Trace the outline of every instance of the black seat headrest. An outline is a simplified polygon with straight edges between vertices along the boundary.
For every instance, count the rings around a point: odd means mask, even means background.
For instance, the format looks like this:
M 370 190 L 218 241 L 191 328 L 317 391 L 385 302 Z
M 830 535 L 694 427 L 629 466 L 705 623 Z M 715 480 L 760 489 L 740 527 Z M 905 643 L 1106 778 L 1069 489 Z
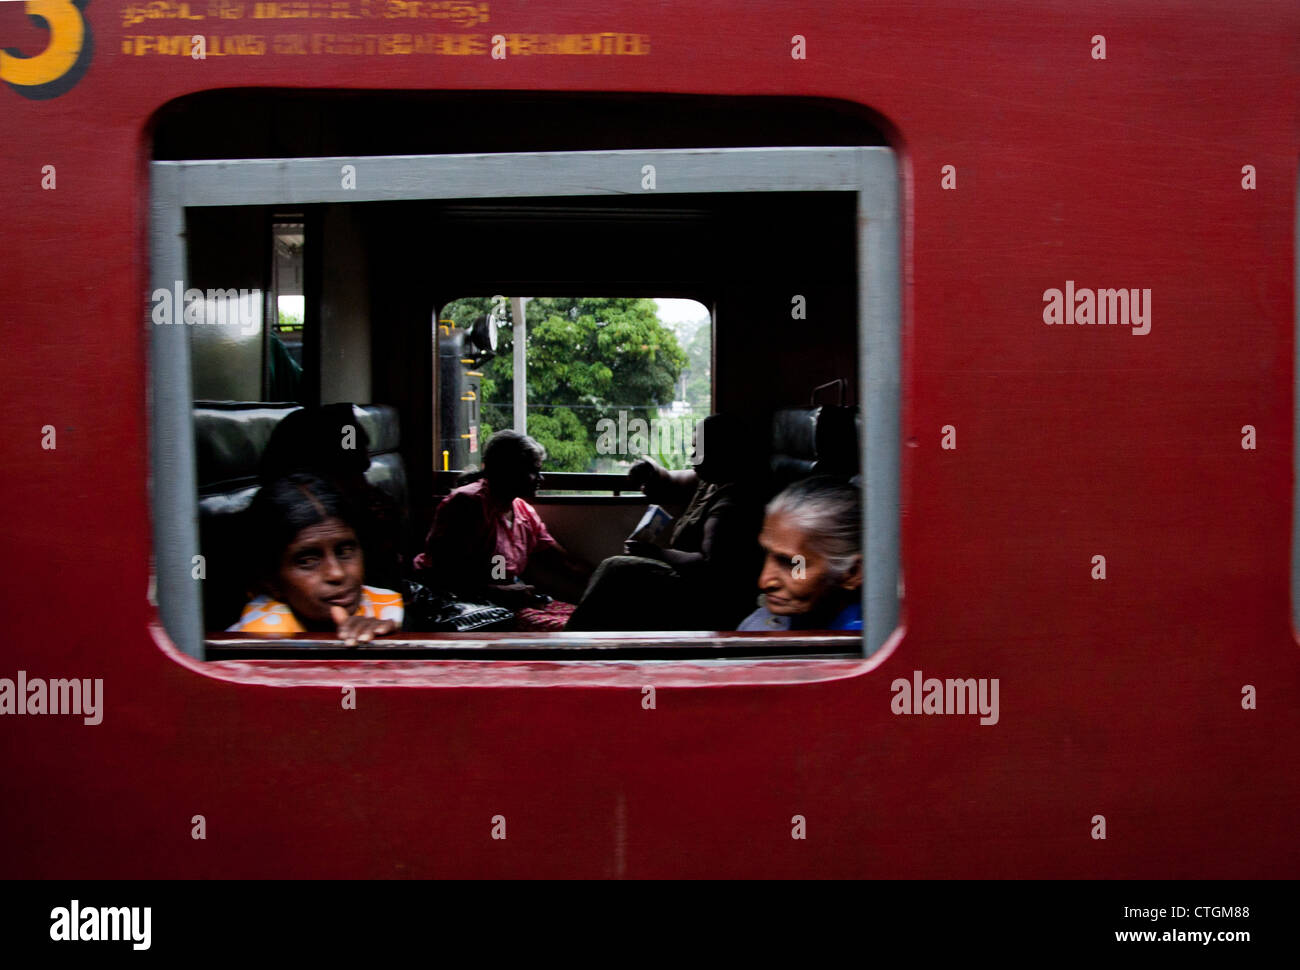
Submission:
M 285 416 L 299 409 L 300 405 L 292 404 L 202 401 L 194 405 L 194 426 L 198 488 L 201 495 L 226 492 L 257 484 L 262 455 L 274 429 Z
M 857 408 L 830 406 L 806 406 L 780 409 L 773 413 L 772 430 L 771 467 L 775 484 L 779 489 L 798 479 L 814 474 L 851 475 L 859 472 L 859 438 Z

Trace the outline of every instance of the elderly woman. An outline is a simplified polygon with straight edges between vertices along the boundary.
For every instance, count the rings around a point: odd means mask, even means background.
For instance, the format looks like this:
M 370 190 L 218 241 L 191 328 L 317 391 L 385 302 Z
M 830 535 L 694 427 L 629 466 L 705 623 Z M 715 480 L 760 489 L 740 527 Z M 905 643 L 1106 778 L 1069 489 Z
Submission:
M 819 476 L 793 483 L 768 504 L 759 542 L 766 554 L 759 580 L 763 604 L 737 627 L 743 631 L 797 630 L 862 630 L 861 588 L 863 577 L 861 546 L 861 503 L 858 489 L 840 480 Z
M 415 568 L 437 587 L 485 597 L 515 611 L 521 630 L 557 630 L 563 627 L 574 609 L 573 604 L 554 599 L 537 584 L 538 572 L 548 573 L 552 583 L 550 591 L 561 595 L 567 590 L 580 590 L 590 575 L 590 567 L 569 553 L 553 538 L 530 501 L 541 484 L 545 449 L 534 439 L 510 429 L 495 433 L 484 448 L 482 472 L 472 482 L 455 489 L 438 505 L 423 555 L 415 557 Z

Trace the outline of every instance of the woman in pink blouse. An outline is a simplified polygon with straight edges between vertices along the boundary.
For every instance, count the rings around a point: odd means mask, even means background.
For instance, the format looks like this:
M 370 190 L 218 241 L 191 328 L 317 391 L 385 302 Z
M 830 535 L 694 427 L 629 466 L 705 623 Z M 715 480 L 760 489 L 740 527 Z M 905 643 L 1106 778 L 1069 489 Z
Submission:
M 436 586 L 468 595 L 480 594 L 515 611 L 521 630 L 561 630 L 575 607 L 572 603 L 556 600 L 525 579 L 540 568 L 556 576 L 560 582 L 581 590 L 590 576 L 592 568 L 567 552 L 551 535 L 530 501 L 542 482 L 541 468 L 546 450 L 532 438 L 510 429 L 495 433 L 484 448 L 482 472 L 476 480 L 455 489 L 438 505 L 424 551 L 413 563 Z

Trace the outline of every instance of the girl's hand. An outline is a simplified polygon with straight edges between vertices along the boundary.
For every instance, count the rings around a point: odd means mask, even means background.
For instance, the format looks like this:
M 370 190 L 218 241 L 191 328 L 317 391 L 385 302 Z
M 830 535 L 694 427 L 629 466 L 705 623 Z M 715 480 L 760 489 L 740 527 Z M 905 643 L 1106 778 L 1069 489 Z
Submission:
M 344 640 L 347 646 L 355 646 L 360 642 L 370 642 L 374 637 L 385 635 L 396 631 L 399 625 L 391 619 L 381 619 L 354 615 L 350 617 L 342 607 L 333 606 L 330 611 L 331 617 L 338 627 L 338 638 Z

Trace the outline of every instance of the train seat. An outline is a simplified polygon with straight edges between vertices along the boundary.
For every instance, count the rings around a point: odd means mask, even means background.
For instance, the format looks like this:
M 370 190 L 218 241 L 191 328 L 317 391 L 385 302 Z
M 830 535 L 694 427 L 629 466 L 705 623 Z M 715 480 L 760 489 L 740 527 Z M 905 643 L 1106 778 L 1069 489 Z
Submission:
M 246 598 L 244 560 L 239 530 L 233 528 L 234 516 L 247 508 L 258 488 L 260 462 L 273 430 L 284 417 L 299 409 L 298 404 L 199 401 L 194 407 L 194 418 L 200 541 L 205 571 L 203 590 L 206 629 L 223 629 L 235 621 Z M 400 452 L 400 421 L 397 409 L 386 405 L 354 405 L 354 411 L 369 440 L 370 466 L 365 475 L 368 481 L 385 492 L 404 511 L 407 507 L 407 478 Z
M 770 466 L 773 492 L 779 491 L 795 481 L 814 474 L 853 476 L 860 472 L 859 453 L 859 421 L 857 407 L 825 406 L 788 407 L 773 411 Z

